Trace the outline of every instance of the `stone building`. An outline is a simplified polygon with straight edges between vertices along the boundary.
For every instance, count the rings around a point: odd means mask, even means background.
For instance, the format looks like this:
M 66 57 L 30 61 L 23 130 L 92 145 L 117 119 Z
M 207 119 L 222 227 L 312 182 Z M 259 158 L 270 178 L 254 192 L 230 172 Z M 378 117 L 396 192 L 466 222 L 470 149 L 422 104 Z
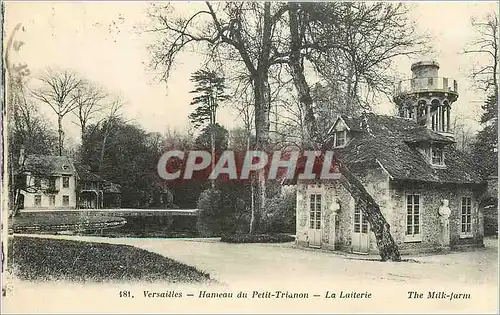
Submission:
M 450 123 L 450 105 L 458 98 L 457 83 L 451 79 L 438 77 L 438 64 L 434 62 L 420 62 L 412 66 L 413 78 L 402 83 L 395 101 L 398 106 L 399 117 L 379 115 L 368 113 L 355 118 L 344 116 L 339 117 L 330 130 L 328 149 L 334 150 L 336 157 L 354 174 L 379 206 L 383 215 L 390 226 L 390 231 L 401 252 L 406 253 L 454 249 L 465 246 L 483 246 L 483 202 L 486 191 L 486 185 L 479 172 L 468 156 L 456 150 Z M 296 241 L 297 245 L 361 253 L 377 253 L 375 237 L 360 207 L 345 185 L 339 180 L 316 180 L 297 180 Z

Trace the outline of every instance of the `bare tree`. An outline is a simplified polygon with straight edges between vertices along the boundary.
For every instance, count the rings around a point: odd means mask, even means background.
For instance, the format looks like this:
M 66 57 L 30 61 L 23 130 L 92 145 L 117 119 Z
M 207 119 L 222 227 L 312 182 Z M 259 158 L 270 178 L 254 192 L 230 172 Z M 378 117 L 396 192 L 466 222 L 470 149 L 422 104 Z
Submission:
M 99 85 L 91 83 L 87 81 L 83 81 L 76 89 L 72 97 L 76 107 L 71 111 L 78 120 L 76 124 L 80 127 L 82 140 L 83 145 L 85 132 L 88 123 L 97 118 L 97 115 L 102 112 L 104 105 L 102 102 L 106 97 L 107 95 Z
M 99 170 L 101 173 L 105 154 L 105 150 L 108 138 L 111 132 L 120 118 L 121 116 L 121 110 L 123 106 L 123 101 L 118 97 L 110 104 L 108 112 L 103 122 L 103 127 L 104 131 L 99 160 Z
M 469 123 L 467 123 L 465 118 L 459 115 L 455 115 L 452 124 L 452 130 L 454 131 L 456 142 L 456 148 L 459 150 L 469 154 L 471 153 L 474 141 L 474 133 L 472 129 L 472 125 Z
M 74 94 L 78 88 L 82 85 L 83 81 L 78 75 L 71 71 L 67 70 L 55 71 L 51 69 L 48 69 L 45 74 L 40 77 L 39 78 L 43 86 L 32 91 L 33 97 L 46 104 L 56 113 L 58 122 L 58 154 L 63 155 L 64 133 L 62 121 L 64 117 L 75 109 L 77 105 Z
M 256 138 L 255 149 L 266 150 L 269 144 L 269 133 L 270 93 L 269 75 L 271 67 L 279 63 L 279 59 L 275 58 L 273 44 L 277 42 L 274 38 L 276 25 L 286 11 L 282 4 L 273 5 L 269 2 L 230 2 L 213 4 L 206 1 L 205 8 L 197 11 L 186 18 L 173 17 L 171 5 L 161 8 L 155 7 L 150 17 L 158 24 L 151 30 L 161 35 L 161 39 L 153 49 L 153 62 L 155 66 L 164 65 L 164 71 L 163 79 L 167 80 L 178 53 L 193 45 L 201 45 L 207 51 L 223 52 L 225 57 L 243 66 L 253 86 L 254 116 Z M 260 211 L 265 205 L 266 195 L 264 169 L 258 175 L 258 194 L 255 217 L 251 224 L 251 233 L 255 232 L 259 224 L 259 217 Z M 210 53 L 211 58 L 216 54 Z
M 476 58 L 486 58 L 487 62 L 481 62 L 480 66 L 474 66 L 470 72 L 470 76 L 476 88 L 483 91 L 490 91 L 493 87 L 495 95 L 498 95 L 498 50 L 499 31 L 498 28 L 498 16 L 495 14 L 488 14 L 484 19 L 480 20 L 476 19 L 472 19 L 471 23 L 472 27 L 476 30 L 478 35 L 475 40 L 474 39 L 462 53 L 472 55 Z

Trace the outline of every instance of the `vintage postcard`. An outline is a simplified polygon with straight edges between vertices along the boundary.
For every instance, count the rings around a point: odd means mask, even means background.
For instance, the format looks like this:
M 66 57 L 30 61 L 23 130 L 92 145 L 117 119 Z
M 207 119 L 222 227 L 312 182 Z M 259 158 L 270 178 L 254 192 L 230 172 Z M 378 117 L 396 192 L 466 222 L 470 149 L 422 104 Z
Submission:
M 2 261 L 2 313 L 202 313 L 382 313 L 498 313 L 498 295 L 498 4 L 494 2 L 310 2 L 218 1 L 210 2 L 84 1 L 2 1 L 2 9 Z

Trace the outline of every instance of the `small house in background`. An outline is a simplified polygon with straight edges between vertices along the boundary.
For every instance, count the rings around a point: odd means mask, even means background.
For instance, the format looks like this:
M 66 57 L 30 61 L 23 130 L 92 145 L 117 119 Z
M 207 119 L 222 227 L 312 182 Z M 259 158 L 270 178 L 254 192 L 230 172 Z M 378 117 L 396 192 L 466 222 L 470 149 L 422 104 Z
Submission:
M 29 155 L 22 159 L 21 171 L 17 178 L 17 184 L 20 189 L 20 193 L 18 199 L 18 203 L 21 209 L 75 209 L 77 206 L 77 173 L 74 165 L 68 157 L 64 156 L 34 155 Z
M 119 208 L 121 203 L 120 201 L 121 191 L 119 185 L 106 181 L 98 175 L 92 172 L 86 167 L 76 165 L 71 159 L 66 156 L 38 155 L 29 155 L 22 158 L 19 174 L 16 177 L 20 191 L 18 199 L 19 208 L 29 210 L 86 209 Z
M 120 208 L 121 206 L 121 186 L 118 184 L 106 181 L 103 184 L 103 204 L 104 208 Z
M 104 198 L 103 189 L 103 185 L 105 181 L 99 176 L 91 172 L 87 167 L 83 166 L 75 166 L 78 176 L 77 184 L 78 204 L 78 208 L 83 209 L 98 209 L 103 208 L 104 203 L 103 202 Z

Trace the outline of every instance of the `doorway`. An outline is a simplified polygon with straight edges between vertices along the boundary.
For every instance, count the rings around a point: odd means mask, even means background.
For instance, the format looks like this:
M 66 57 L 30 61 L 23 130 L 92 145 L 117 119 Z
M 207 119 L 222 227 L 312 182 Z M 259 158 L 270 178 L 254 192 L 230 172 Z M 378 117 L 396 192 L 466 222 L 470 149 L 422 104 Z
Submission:
M 309 222 L 310 222 L 308 234 L 309 244 L 310 247 L 317 247 L 315 248 L 321 247 L 322 222 L 322 195 L 318 193 L 314 193 L 309 195 Z
M 366 254 L 368 253 L 370 240 L 369 233 L 369 225 L 365 215 L 357 204 L 354 210 L 353 230 L 352 237 L 352 252 Z

